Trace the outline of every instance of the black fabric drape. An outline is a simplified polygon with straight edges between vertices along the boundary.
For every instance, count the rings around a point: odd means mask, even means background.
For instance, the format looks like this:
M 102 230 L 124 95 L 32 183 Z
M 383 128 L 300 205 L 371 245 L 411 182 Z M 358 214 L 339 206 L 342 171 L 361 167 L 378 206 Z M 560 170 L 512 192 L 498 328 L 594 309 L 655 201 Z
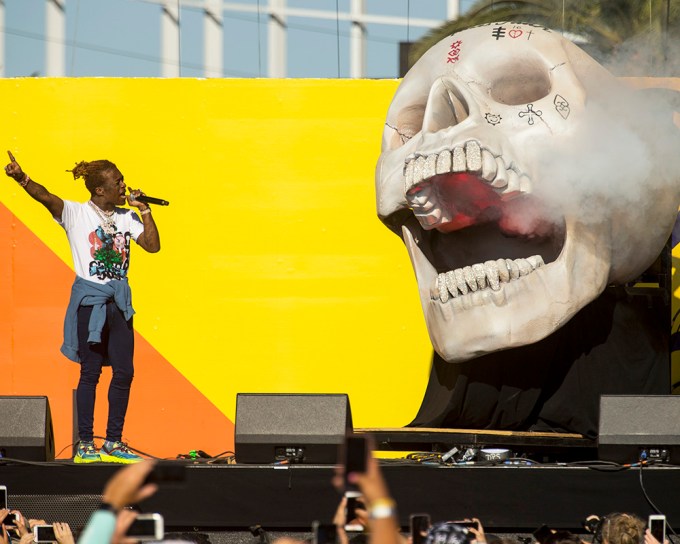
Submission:
M 670 394 L 669 329 L 663 315 L 659 315 L 667 306 L 655 304 L 650 297 L 631 297 L 621 288 L 610 288 L 552 335 L 534 344 L 494 353 L 460 364 L 447 364 L 435 352 L 428 385 L 418 414 L 408 426 L 417 427 L 492 429 L 499 430 L 548 430 L 579 433 L 592 438 L 597 436 L 600 394 Z

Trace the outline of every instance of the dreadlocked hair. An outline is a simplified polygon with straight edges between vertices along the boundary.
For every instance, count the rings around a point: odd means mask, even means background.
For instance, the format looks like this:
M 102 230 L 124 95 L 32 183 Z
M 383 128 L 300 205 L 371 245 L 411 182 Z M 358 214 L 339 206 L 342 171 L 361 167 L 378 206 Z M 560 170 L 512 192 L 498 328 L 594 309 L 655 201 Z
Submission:
M 106 160 L 97 160 L 93 161 L 79 161 L 72 170 L 65 170 L 68 172 L 72 172 L 74 179 L 84 178 L 86 188 L 92 193 L 94 193 L 95 189 L 103 184 L 105 180 L 103 176 L 105 172 L 116 168 L 116 165 L 110 161 Z

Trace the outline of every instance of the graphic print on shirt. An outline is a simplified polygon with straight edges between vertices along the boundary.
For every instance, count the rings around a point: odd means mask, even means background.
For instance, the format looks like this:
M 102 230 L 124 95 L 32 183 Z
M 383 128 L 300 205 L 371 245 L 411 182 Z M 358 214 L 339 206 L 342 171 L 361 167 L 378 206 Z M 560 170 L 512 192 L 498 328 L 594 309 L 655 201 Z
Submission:
M 89 272 L 90 276 L 96 276 L 99 280 L 110 279 L 122 279 L 126 277 L 129 266 L 130 244 L 131 235 L 130 232 L 122 233 L 114 230 L 115 234 L 110 234 L 104 231 L 102 227 L 98 226 L 95 231 L 91 232 L 89 236 L 89 240 L 91 245 L 90 252 L 92 259 L 89 266 Z

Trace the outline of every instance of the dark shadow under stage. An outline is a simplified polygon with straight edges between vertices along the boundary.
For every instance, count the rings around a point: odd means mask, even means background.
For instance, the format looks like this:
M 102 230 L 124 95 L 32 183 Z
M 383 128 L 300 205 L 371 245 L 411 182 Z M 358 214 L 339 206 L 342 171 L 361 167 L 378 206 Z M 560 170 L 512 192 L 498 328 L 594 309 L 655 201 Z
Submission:
M 478 516 L 491 532 L 528 532 L 545 523 L 552 527 L 578 530 L 586 516 L 617 511 L 634 512 L 645 517 L 652 511 L 645 494 L 665 513 L 671 525 L 680 518 L 680 504 L 674 493 L 680 486 L 680 467 L 670 466 L 623 467 L 598 463 L 595 444 L 576 435 L 546 435 L 542 433 L 515 433 L 414 429 L 370 429 L 382 450 L 427 445 L 429 451 L 443 451 L 452 444 L 509 446 L 535 452 L 533 458 L 540 462 L 532 465 L 445 465 L 396 459 L 382 461 L 383 473 L 398 504 L 401 525 L 407 527 L 409 513 L 428 512 L 434 521 Z M 144 511 L 163 513 L 167 531 L 194 530 L 242 533 L 257 524 L 270 531 L 307 531 L 313 520 L 330 522 L 340 497 L 330 484 L 335 468 L 331 465 L 258 465 L 190 463 L 186 465 L 185 482 L 162 485 L 156 495 L 144 503 Z M 62 520 L 80 528 L 96 507 L 105 482 L 118 467 L 112 464 L 76 465 L 68 460 L 52 463 L 11 463 L 0 467 L 0 483 L 8 487 L 10 507 L 19 509 L 28 517 L 42 516 L 49 521 Z M 576 461 L 540 463 L 541 459 L 560 458 L 560 451 L 569 459 L 584 458 Z

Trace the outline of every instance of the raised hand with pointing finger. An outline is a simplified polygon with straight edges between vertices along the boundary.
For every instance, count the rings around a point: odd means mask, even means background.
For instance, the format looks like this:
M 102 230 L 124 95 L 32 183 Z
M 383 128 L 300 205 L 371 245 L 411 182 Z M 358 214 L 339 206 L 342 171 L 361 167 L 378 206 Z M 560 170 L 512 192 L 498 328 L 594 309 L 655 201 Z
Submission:
M 8 150 L 7 152 L 10 160 L 11 161 L 5 168 L 6 175 L 12 178 L 24 187 L 27 185 L 30 180 L 30 177 L 22 171 L 21 166 L 17 162 L 12 153 Z

